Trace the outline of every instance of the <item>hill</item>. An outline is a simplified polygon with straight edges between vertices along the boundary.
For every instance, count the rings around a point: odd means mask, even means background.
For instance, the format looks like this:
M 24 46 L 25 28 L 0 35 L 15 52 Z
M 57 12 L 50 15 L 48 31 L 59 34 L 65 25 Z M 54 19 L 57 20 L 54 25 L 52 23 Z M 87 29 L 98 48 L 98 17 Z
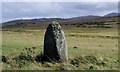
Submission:
M 87 28 L 102 28 L 100 27 L 105 28 L 114 28 L 118 27 L 118 16 L 117 18 L 116 13 L 112 13 L 108 14 L 104 16 L 97 16 L 91 15 L 87 16 L 75 17 L 63 19 L 64 18 L 47 18 L 31 19 L 24 20 L 24 19 L 19 20 L 15 20 L 3 23 L 3 29 L 9 28 L 10 29 L 15 29 L 13 28 L 20 29 L 45 29 L 51 21 L 55 20 L 59 22 L 62 26 L 64 29 L 72 29 Z
M 117 16 L 120 14 L 118 13 L 113 13 L 115 12 L 111 13 L 110 13 L 104 16 L 105 17 Z

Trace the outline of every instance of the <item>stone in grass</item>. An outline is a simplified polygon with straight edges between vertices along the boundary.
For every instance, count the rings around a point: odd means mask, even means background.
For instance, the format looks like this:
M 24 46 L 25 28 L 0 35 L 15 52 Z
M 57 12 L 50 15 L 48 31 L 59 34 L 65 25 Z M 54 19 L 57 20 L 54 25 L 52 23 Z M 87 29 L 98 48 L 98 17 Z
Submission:
M 54 21 L 50 24 L 49 25 L 47 28 L 44 39 L 44 58 L 51 61 L 63 61 L 61 62 L 66 61 L 68 60 L 68 54 L 66 41 L 64 33 L 61 28 L 60 24 L 58 22 Z
M 6 63 L 7 61 L 7 57 L 6 56 L 2 56 L 2 62 Z

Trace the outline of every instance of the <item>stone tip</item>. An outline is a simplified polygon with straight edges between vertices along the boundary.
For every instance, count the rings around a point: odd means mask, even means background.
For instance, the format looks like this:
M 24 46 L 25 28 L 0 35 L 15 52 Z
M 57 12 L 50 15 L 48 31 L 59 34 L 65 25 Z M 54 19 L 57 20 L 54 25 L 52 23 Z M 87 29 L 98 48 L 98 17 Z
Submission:
M 56 21 L 52 21 L 51 25 L 52 24 L 60 24 Z

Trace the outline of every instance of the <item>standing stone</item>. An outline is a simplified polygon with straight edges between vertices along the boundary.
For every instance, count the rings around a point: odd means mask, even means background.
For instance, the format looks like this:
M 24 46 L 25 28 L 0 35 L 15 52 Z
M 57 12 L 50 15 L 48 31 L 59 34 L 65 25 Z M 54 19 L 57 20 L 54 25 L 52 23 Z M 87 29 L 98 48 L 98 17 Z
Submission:
M 49 25 L 47 28 L 44 39 L 44 55 L 45 59 L 49 60 L 52 61 L 50 60 L 59 61 L 67 61 L 68 59 L 67 45 L 66 42 L 64 33 L 61 28 L 61 27 L 58 22 L 54 21 L 50 24 Z

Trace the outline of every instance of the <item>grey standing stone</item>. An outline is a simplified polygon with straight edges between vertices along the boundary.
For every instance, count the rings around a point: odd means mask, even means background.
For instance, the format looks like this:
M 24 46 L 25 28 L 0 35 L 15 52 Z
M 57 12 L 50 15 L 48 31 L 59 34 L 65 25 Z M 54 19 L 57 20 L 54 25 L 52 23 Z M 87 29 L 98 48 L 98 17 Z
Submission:
M 61 28 L 60 24 L 58 22 L 54 21 L 50 24 L 49 25 L 47 28 L 44 39 L 44 55 L 45 59 L 53 60 L 58 61 L 67 61 L 68 60 L 68 56 L 67 45 L 64 33 Z

